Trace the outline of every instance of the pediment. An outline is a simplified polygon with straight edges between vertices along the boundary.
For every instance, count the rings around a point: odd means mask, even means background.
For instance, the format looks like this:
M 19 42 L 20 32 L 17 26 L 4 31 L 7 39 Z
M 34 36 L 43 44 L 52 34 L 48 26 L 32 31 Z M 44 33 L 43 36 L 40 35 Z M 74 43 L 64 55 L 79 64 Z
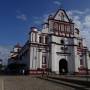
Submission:
M 66 10 L 59 9 L 56 13 L 54 17 L 55 20 L 65 21 L 66 22 L 70 22 L 70 20 L 67 15 L 65 11 Z

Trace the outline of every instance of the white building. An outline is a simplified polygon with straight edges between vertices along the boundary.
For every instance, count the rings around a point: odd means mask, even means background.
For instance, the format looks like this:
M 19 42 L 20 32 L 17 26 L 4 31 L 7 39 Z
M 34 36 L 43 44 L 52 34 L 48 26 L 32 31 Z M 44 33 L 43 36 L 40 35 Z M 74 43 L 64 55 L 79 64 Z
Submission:
M 10 53 L 10 55 L 8 59 L 8 65 L 12 64 L 13 63 L 17 63 L 15 62 L 19 63 L 19 62 L 18 58 L 19 60 L 18 56 L 20 51 L 22 47 L 18 44 L 16 44 L 13 48 L 13 49 Z
M 27 65 L 27 69 L 31 72 L 29 73 L 39 73 L 41 69 L 46 69 L 46 68 L 57 74 L 66 73 L 70 73 L 70 74 L 74 73 L 78 73 L 85 74 L 88 68 L 88 72 L 90 69 L 90 63 L 89 52 L 86 45 L 85 46 L 84 39 L 81 38 L 79 34 L 79 29 L 78 29 L 74 27 L 74 23 L 72 21 L 67 15 L 65 11 L 66 10 L 60 9 L 53 15 L 50 15 L 48 18 L 47 23 L 43 24 L 43 26 L 42 30 L 41 30 L 36 29 L 38 28 L 32 27 L 30 32 L 29 34 L 29 38 L 25 45 L 22 48 L 20 54 L 19 52 L 20 63 L 23 63 Z

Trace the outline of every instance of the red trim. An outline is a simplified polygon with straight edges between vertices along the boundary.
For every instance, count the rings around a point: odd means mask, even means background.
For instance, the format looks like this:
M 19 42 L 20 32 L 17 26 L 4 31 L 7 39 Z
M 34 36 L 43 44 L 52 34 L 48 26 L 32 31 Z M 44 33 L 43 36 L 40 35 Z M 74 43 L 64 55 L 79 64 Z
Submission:
M 31 75 L 39 75 L 43 74 L 43 71 L 45 75 L 47 72 L 45 69 L 41 68 L 40 69 L 34 70 L 29 70 L 28 74 L 29 73 Z
M 73 74 L 78 75 L 86 75 L 86 72 L 76 72 Z
M 42 67 L 43 68 L 47 68 L 47 64 L 43 64 Z
M 74 35 L 74 29 L 72 27 L 74 27 L 74 25 L 70 23 L 62 23 L 60 22 L 59 21 L 57 22 L 55 20 L 53 21 L 54 23 L 53 23 L 53 31 L 55 35 L 58 33 L 58 35 L 60 35 L 60 36 L 66 36 L 66 34 L 69 34 L 69 37 L 71 37 L 71 35 Z M 62 34 L 63 33 L 64 35 L 60 35 L 60 32 Z M 67 25 L 69 28 L 67 28 Z M 67 30 L 70 29 L 70 31 Z M 61 28 L 61 26 L 63 27 Z M 62 25 L 63 25 L 63 26 Z M 60 28 L 59 27 L 60 27 Z

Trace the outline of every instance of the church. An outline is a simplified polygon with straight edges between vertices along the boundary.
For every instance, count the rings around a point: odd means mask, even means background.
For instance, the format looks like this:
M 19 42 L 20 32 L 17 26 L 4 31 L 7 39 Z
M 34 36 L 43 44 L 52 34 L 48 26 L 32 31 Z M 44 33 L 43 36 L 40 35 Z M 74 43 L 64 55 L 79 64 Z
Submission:
M 19 58 L 17 61 L 22 64 L 24 64 L 26 65 L 25 69 L 29 71 L 30 74 L 40 74 L 42 70 L 47 70 L 56 74 L 63 74 L 61 73 L 70 74 L 85 74 L 90 73 L 90 50 L 89 52 L 87 45 L 86 47 L 85 41 L 80 35 L 80 30 L 77 28 L 76 28 L 74 23 L 73 20 L 71 20 L 64 9 L 58 9 L 54 15 L 49 15 L 49 16 L 46 23 L 44 23 L 42 29 L 39 29 L 35 27 L 31 27 L 31 29 L 29 33 L 29 37 L 27 41 L 23 47 L 21 49 L 18 55 L 18 59 Z

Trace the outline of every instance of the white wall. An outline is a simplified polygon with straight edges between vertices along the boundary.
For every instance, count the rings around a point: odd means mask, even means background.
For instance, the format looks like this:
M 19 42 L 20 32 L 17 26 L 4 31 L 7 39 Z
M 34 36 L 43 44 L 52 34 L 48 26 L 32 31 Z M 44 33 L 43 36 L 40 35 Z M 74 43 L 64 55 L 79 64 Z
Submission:
M 77 46 L 74 46 L 74 53 L 75 65 L 75 72 L 78 72 L 78 67 L 80 67 L 80 59 L 78 54 L 77 56 Z M 77 45 L 78 45 L 78 42 L 76 38 L 74 40 L 74 44 Z

